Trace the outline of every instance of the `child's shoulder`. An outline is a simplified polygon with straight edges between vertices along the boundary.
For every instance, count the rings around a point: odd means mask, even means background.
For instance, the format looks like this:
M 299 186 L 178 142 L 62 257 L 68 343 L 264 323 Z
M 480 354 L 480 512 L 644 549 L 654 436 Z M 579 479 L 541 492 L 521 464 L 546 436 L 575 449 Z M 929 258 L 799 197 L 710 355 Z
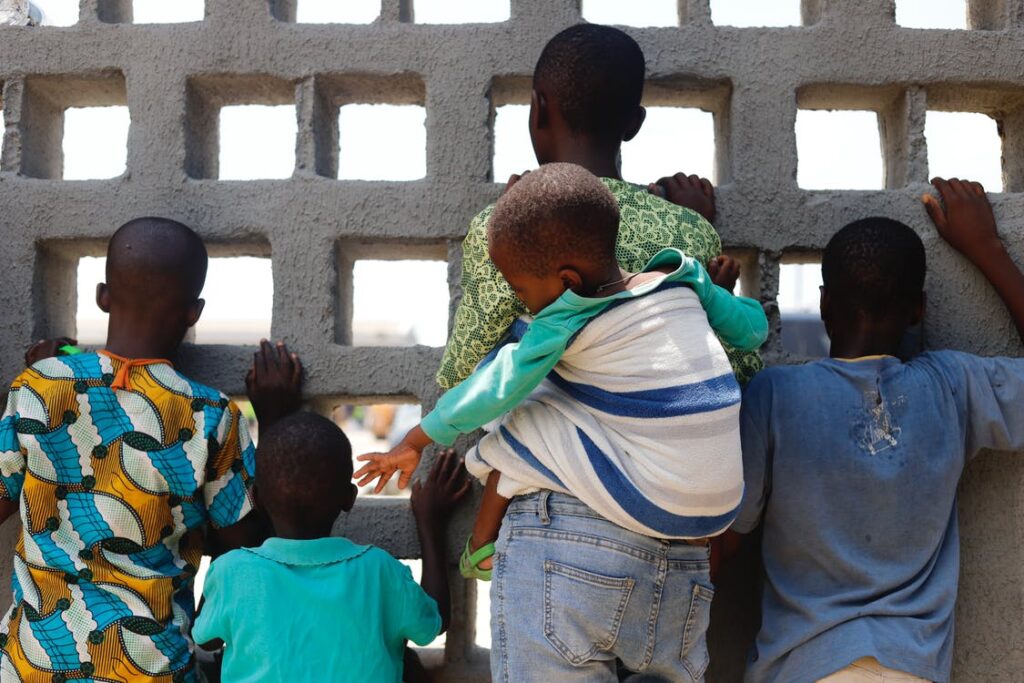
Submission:
M 209 403 L 216 403 L 226 408 L 231 401 L 226 394 L 214 388 L 194 380 L 183 374 L 170 364 L 163 363 L 148 366 L 149 374 L 156 384 L 165 390 L 187 399 L 200 399 Z

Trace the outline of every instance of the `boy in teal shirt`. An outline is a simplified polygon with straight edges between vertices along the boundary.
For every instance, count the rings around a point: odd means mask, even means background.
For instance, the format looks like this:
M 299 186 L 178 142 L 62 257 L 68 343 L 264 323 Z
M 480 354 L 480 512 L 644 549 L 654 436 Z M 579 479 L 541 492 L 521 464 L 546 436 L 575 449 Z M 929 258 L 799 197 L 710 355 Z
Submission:
M 450 599 L 444 560 L 444 532 L 450 512 L 469 489 L 459 461 L 452 450 L 441 453 L 424 486 L 415 485 L 411 500 L 423 553 L 422 588 L 414 583 L 409 569 L 381 549 L 329 536 L 336 517 L 353 506 L 357 491 L 351 483 L 351 447 L 343 432 L 328 419 L 309 413 L 298 413 L 284 419 L 262 436 L 257 454 L 260 477 L 255 496 L 272 521 L 275 535 L 259 547 L 231 551 L 213 563 L 204 586 L 205 603 L 193 629 L 194 640 L 210 649 L 225 645 L 222 676 L 224 682 L 353 680 L 382 682 L 402 680 L 405 642 L 427 645 L 448 626 Z

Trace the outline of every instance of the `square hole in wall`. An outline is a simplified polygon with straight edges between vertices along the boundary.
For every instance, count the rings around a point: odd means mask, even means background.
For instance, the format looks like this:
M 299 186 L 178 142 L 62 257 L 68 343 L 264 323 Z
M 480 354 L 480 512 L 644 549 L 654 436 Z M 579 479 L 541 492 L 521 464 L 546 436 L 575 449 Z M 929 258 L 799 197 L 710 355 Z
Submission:
M 220 114 L 219 180 L 284 179 L 292 176 L 295 165 L 295 150 L 297 127 L 295 105 L 234 105 L 221 107 Z
M 381 6 L 381 0 L 297 0 L 296 9 L 296 23 L 331 23 L 368 24 L 373 22 L 380 16 Z
M 208 272 L 202 296 L 206 302 L 202 316 L 195 327 L 195 344 L 257 344 L 261 338 L 270 338 L 273 301 L 273 281 L 270 257 L 212 257 L 209 262 Z M 108 316 L 97 307 L 95 299 L 97 284 L 105 281 L 105 257 L 82 257 L 78 264 L 76 325 L 78 343 L 88 346 L 102 346 L 106 340 Z
M 932 29 L 968 29 L 967 16 L 968 12 L 967 0 L 896 0 L 895 7 L 895 18 L 898 25 L 911 28 Z
M 582 16 L 585 21 L 596 24 L 645 27 L 677 26 L 679 22 L 679 4 L 677 0 L 647 0 L 631 3 L 620 0 L 582 0 Z
M 175 0 L 171 3 L 167 0 L 132 0 L 132 18 L 134 24 L 182 23 L 203 21 L 205 17 L 205 0 Z
M 337 256 L 340 294 L 337 338 L 339 343 L 357 346 L 378 346 L 397 347 L 419 345 L 439 347 L 446 343 L 450 294 L 445 246 L 429 244 L 402 244 L 384 245 L 342 241 L 338 246 Z
M 297 128 L 294 84 L 288 80 L 267 76 L 222 74 L 190 78 L 187 87 L 187 116 L 184 123 L 186 146 L 186 169 L 190 177 L 229 180 L 281 179 L 291 177 L 294 171 Z
M 130 125 L 129 109 L 125 105 L 104 107 L 74 107 L 64 110 L 64 131 L 62 143 L 63 159 L 63 180 L 104 179 L 117 177 L 125 173 L 127 160 L 127 142 Z
M 313 115 L 313 127 L 316 134 L 316 173 L 324 177 L 348 180 L 380 180 L 399 181 L 420 179 L 426 176 L 426 86 L 418 74 L 385 76 L 329 73 L 316 76 Z
M 762 0 L 711 0 L 711 13 L 712 21 L 715 25 L 739 27 L 781 27 L 801 25 L 801 0 L 773 0 L 769 3 Z
M 530 106 L 522 104 L 508 104 L 495 107 L 494 130 L 493 181 L 501 183 L 506 182 L 510 175 L 537 168 L 537 163 L 532 144 L 529 129 L 529 116 Z
M 822 283 L 820 255 L 792 254 L 784 257 L 780 267 L 778 302 L 781 320 L 782 347 L 786 352 L 800 358 L 816 358 L 828 356 L 830 344 L 820 317 L 820 287 Z
M 502 22 L 507 20 L 511 17 L 510 0 L 412 0 L 414 22 L 424 24 L 453 24 Z
M 37 25 L 44 26 L 70 26 L 78 24 L 80 0 L 31 0 L 29 11 L 31 20 Z
M 705 177 L 715 181 L 715 124 L 713 115 L 709 112 L 695 108 L 660 106 L 649 106 L 644 124 L 637 136 L 622 146 L 622 176 L 627 180 L 643 184 L 651 183 L 664 176 L 672 175 L 680 171 Z
M 1001 192 L 1003 188 L 1001 164 L 1002 144 L 996 120 L 985 114 L 962 112 L 928 111 L 926 115 L 925 135 L 928 151 L 929 176 L 964 178 L 979 182 L 990 192 Z
M 338 156 L 338 179 L 385 180 L 400 181 L 421 179 L 426 175 L 426 107 L 414 105 L 373 104 L 349 104 L 340 107 L 338 118 L 339 151 Z
M 21 128 L 22 151 L 20 173 L 27 177 L 54 179 L 114 178 L 124 172 L 127 153 L 127 138 L 130 125 L 124 76 L 119 72 L 111 71 L 84 76 L 38 75 L 26 76 L 21 116 L 23 121 L 31 121 L 32 125 Z
M 795 129 L 798 155 L 797 181 L 800 188 L 816 190 L 874 190 L 884 188 L 884 172 L 878 113 L 870 111 L 831 111 L 800 109 L 797 113 Z

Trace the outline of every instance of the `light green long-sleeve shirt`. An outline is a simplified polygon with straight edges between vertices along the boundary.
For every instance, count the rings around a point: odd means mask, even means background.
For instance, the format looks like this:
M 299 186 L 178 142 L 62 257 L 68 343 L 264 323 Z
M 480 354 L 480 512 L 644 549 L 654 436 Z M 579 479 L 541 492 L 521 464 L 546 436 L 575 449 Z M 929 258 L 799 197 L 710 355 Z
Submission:
M 471 432 L 499 417 L 516 406 L 532 392 L 555 366 L 578 331 L 590 320 L 616 302 L 641 297 L 668 283 L 684 284 L 695 291 L 707 315 L 710 326 L 723 341 L 742 351 L 756 351 L 765 340 L 768 332 L 767 318 L 759 302 L 735 295 L 713 284 L 703 265 L 676 249 L 664 249 L 653 257 L 644 269 L 645 272 L 672 266 L 673 271 L 665 276 L 607 297 L 597 298 L 580 297 L 569 289 L 553 303 L 538 313 L 519 342 L 507 344 L 499 349 L 491 362 L 479 368 L 467 379 L 444 394 L 420 426 L 434 442 L 449 445 L 461 434 Z

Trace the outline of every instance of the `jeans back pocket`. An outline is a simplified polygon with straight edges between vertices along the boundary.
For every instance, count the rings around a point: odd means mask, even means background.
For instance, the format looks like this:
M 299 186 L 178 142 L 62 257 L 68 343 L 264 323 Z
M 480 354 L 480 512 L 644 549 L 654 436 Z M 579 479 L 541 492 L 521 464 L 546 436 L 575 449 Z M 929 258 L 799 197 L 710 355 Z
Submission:
M 544 634 L 549 643 L 571 664 L 580 665 L 593 658 L 598 652 L 611 650 L 615 645 L 625 610 L 635 583 L 634 578 L 606 576 L 548 560 L 544 564 Z
M 683 638 L 681 654 L 682 663 L 694 681 L 701 681 L 710 663 L 710 658 L 707 646 L 707 631 L 710 623 L 711 605 L 714 595 L 714 589 L 695 582 L 692 591 L 689 612 L 687 618 Z

